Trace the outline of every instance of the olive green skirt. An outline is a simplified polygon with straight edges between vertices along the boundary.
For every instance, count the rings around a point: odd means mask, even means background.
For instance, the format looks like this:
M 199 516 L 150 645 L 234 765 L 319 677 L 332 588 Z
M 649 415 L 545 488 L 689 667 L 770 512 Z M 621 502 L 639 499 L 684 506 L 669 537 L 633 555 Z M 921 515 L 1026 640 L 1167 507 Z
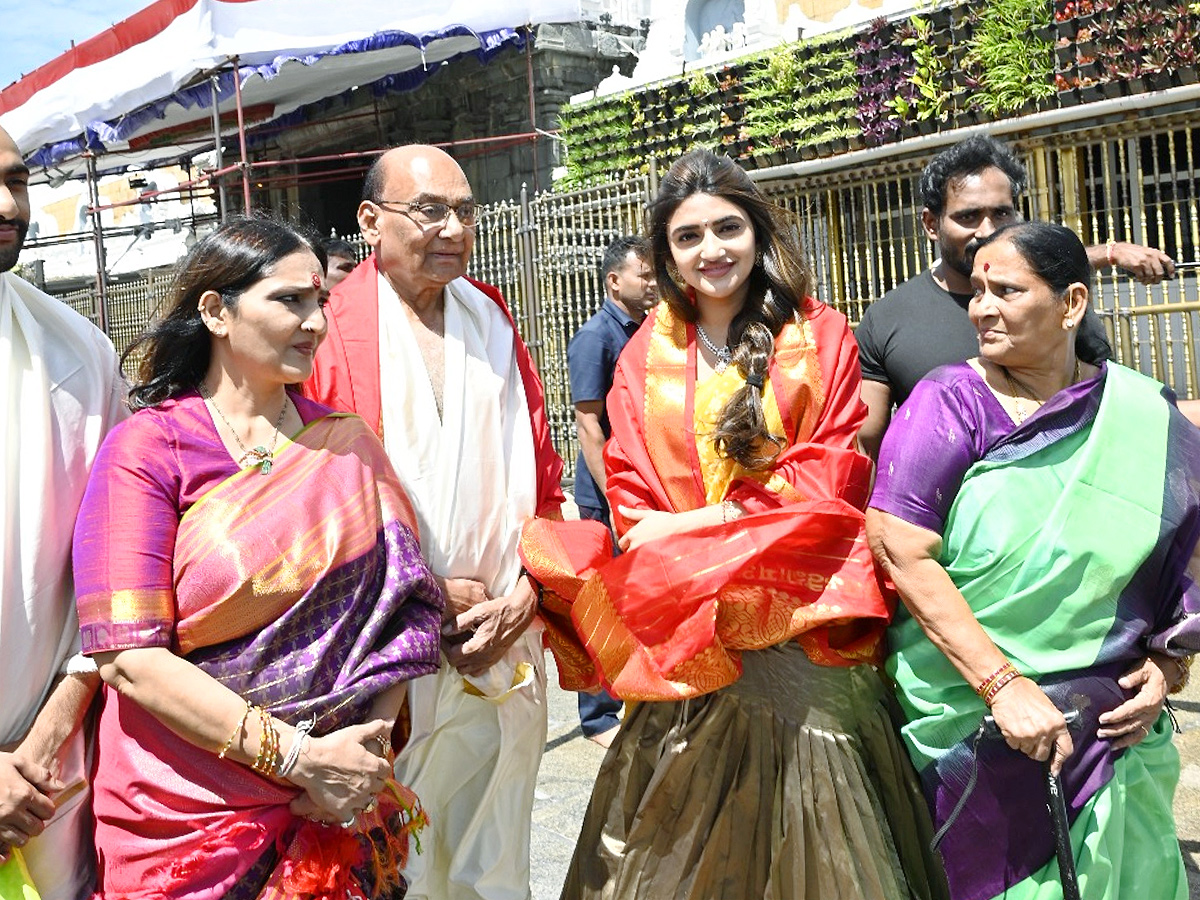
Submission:
M 938 900 L 946 895 L 942 873 L 927 849 L 932 830 L 918 783 L 889 716 L 890 697 L 875 671 L 865 666 L 848 669 L 813 665 L 798 645 L 791 643 L 743 655 L 743 677 L 726 689 L 688 701 L 639 703 L 629 712 L 600 769 L 562 896 L 566 900 L 668 900 Z

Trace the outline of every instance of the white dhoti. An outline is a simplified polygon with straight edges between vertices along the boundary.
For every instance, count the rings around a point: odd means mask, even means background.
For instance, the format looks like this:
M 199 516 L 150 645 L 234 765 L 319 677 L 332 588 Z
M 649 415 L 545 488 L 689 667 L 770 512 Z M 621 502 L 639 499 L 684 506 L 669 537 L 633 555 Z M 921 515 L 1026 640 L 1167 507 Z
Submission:
M 380 357 L 384 443 L 417 514 L 423 554 L 434 572 L 446 578 L 469 578 L 482 582 L 491 598 L 511 593 L 521 572 L 517 546 L 522 525 L 535 514 L 537 482 L 533 437 L 524 387 L 513 350 L 513 328 L 494 302 L 463 278 L 445 288 L 445 379 L 441 419 L 419 347 L 400 301 L 382 276 L 379 285 Z M 538 622 L 482 677 L 466 681 L 444 661 L 440 672 L 412 682 L 409 693 L 413 735 L 395 764 L 397 779 L 415 789 L 432 823 L 421 838 L 422 854 L 412 854 L 407 871 L 410 898 L 435 900 L 525 900 L 529 897 L 529 840 L 534 787 L 546 736 L 546 677 Z
M 70 567 L 73 528 L 92 462 L 107 431 L 124 415 L 124 388 L 113 348 L 101 332 L 71 309 L 10 273 L 0 273 L 0 680 L 4 696 L 0 708 L 0 745 L 18 741 L 27 733 L 53 685 L 80 644 Z M 90 795 L 85 737 L 79 735 L 59 753 L 60 779 L 67 785 L 56 813 L 43 834 L 31 840 L 22 852 L 43 900 L 73 900 L 89 892 L 91 877 Z

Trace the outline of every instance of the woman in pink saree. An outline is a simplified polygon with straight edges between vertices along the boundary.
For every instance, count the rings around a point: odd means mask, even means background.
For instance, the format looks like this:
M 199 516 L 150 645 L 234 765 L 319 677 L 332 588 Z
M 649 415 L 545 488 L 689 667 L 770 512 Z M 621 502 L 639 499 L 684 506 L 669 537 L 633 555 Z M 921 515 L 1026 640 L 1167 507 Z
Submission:
M 288 389 L 310 376 L 315 349 L 325 335 L 323 261 L 312 243 L 290 228 L 266 219 L 229 222 L 201 241 L 181 263 L 168 312 L 134 348 L 143 353 L 138 383 L 131 392 L 132 417 L 109 435 L 94 467 L 75 532 L 74 565 L 84 652 L 95 657 L 105 683 L 94 786 L 99 898 L 175 898 L 390 897 L 403 893 L 397 866 L 423 816 L 415 797 L 392 779 L 392 737 L 407 680 L 436 670 L 442 595 L 420 557 L 408 502 L 374 433 L 357 417 L 334 413 Z

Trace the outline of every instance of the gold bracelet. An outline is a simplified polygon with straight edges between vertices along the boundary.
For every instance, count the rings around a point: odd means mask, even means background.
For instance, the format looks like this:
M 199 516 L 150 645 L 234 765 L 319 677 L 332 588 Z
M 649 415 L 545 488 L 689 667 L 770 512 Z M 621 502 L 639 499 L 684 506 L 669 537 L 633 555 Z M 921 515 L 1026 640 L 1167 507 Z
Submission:
M 246 701 L 246 707 L 236 728 L 224 744 L 218 754 L 218 759 L 224 759 L 236 740 L 242 732 L 253 709 L 253 705 Z
M 277 765 L 279 738 L 270 713 L 265 707 L 258 707 L 261 726 L 260 744 L 259 751 L 252 766 L 254 770 L 265 775 L 273 773 Z

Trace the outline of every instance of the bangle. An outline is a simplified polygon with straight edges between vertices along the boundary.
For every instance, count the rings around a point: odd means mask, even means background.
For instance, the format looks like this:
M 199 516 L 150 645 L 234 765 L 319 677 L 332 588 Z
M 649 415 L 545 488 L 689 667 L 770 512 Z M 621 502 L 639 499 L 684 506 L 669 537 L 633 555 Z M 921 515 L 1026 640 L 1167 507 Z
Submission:
M 246 700 L 246 707 L 237 726 L 233 732 L 223 745 L 218 754 L 218 759 L 224 759 L 236 740 L 241 734 L 254 707 Z
M 1010 674 L 1019 675 L 1012 663 L 1006 660 L 1004 664 L 981 682 L 975 689 L 976 694 L 987 702 L 988 691 L 992 691 L 997 681 L 1004 678 Z
M 1109 238 L 1106 244 L 1106 258 L 1107 262 L 1110 267 L 1115 265 L 1114 253 L 1114 249 L 1116 242 L 1114 238 Z
M 260 742 L 259 750 L 252 765 L 253 770 L 265 775 L 273 773 L 277 766 L 277 762 L 279 743 L 278 733 L 274 726 L 273 720 L 268 710 L 264 707 L 255 707 L 258 711 L 261 725 Z
M 315 717 L 301 721 L 296 727 L 291 745 L 287 755 L 275 770 L 275 775 L 280 778 L 287 778 L 295 767 L 311 732 L 315 726 L 316 722 Z
M 994 699 L 1001 689 L 1014 680 L 1022 676 L 1015 668 L 1011 667 L 997 678 L 989 688 L 983 698 L 985 705 L 990 708 Z

